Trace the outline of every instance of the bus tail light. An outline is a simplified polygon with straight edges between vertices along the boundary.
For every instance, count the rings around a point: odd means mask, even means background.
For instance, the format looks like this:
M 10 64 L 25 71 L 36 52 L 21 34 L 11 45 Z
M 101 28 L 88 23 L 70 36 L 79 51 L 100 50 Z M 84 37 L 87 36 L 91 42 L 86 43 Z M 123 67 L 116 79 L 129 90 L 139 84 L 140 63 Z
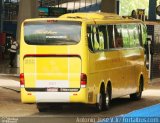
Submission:
M 24 78 L 24 73 L 21 73 L 20 76 L 20 83 L 21 87 L 23 87 L 25 83 Z
M 84 88 L 86 87 L 87 83 L 87 75 L 83 73 L 81 73 L 81 87 Z

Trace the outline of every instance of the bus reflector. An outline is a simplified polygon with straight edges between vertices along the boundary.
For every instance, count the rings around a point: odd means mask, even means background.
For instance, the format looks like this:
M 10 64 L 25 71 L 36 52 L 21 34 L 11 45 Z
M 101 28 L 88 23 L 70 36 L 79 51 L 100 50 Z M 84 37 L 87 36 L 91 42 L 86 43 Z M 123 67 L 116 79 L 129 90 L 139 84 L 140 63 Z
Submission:
M 24 79 L 24 73 L 21 73 L 20 76 L 20 85 L 23 86 L 25 84 Z
M 30 96 L 33 94 L 31 93 L 26 94 Z
M 73 96 L 77 96 L 76 92 L 75 94 L 74 92 Z
M 83 73 L 81 73 L 81 87 L 84 88 L 86 87 L 87 83 L 87 75 Z

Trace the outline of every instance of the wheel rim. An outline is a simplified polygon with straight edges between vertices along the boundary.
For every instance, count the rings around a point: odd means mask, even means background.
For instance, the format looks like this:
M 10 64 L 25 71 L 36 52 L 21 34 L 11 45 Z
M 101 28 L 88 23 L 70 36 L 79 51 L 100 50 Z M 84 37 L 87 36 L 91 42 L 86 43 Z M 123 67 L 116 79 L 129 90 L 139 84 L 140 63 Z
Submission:
M 99 102 L 98 106 L 99 110 L 102 110 L 102 96 L 101 94 L 99 98 Z
M 109 97 L 107 93 L 106 95 L 106 106 L 110 105 L 109 104 Z

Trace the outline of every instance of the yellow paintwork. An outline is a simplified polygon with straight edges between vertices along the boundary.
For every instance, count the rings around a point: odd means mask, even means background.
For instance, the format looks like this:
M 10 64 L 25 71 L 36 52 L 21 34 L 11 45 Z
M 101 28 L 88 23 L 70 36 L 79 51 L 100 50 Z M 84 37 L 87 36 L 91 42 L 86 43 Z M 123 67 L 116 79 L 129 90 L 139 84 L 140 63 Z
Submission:
M 47 80 L 66 80 L 70 81 L 69 86 L 71 88 L 80 88 L 80 83 L 76 83 L 79 82 L 80 82 L 81 66 L 81 62 L 80 58 L 76 57 L 70 58 L 56 58 L 52 57 L 36 58 L 29 57 L 25 58 L 24 59 L 24 65 L 25 81 L 27 81 L 30 83 L 26 83 L 25 86 L 29 88 L 36 87 L 36 80 L 46 80 L 47 77 Z M 75 66 L 80 66 L 78 67 L 75 70 Z
M 81 90 L 78 92 L 70 92 L 69 102 L 79 103 L 80 102 L 93 104 L 97 102 L 97 96 L 99 93 L 101 84 L 104 83 L 106 88 L 108 82 L 110 81 L 112 85 L 112 98 L 120 97 L 121 96 L 126 95 L 137 92 L 138 90 L 140 76 L 142 75 L 144 79 L 144 85 L 146 88 L 148 81 L 148 72 L 146 69 L 144 62 L 144 51 L 141 47 L 126 49 L 118 49 L 93 53 L 89 51 L 87 40 L 86 25 L 89 24 L 100 24 L 133 23 L 141 23 L 140 21 L 134 20 L 124 19 L 116 15 L 111 14 L 99 13 L 75 13 L 61 16 L 60 18 L 56 18 L 57 20 L 78 21 L 82 22 L 81 36 L 81 40 L 78 44 L 74 45 L 70 45 L 58 46 L 57 45 L 41 46 L 29 45 L 24 42 L 24 35 L 23 22 L 21 27 L 20 58 L 20 73 L 24 73 L 25 79 L 25 87 L 29 87 L 33 88 L 36 87 L 36 80 L 69 80 L 69 88 L 79 88 Z M 81 56 L 79 57 L 67 59 L 69 58 L 47 58 L 23 57 L 27 54 L 66 54 L 64 55 L 71 54 Z M 39 92 L 32 92 L 32 95 L 27 95 L 31 92 L 27 92 L 23 86 L 21 89 L 21 98 L 23 103 L 36 103 L 36 97 L 35 93 Z M 86 88 L 80 88 L 80 80 L 80 74 L 84 72 L 87 76 L 87 86 Z M 25 21 L 49 20 L 53 20 L 53 18 L 41 18 L 37 19 L 29 19 Z
M 22 103 L 35 103 L 36 101 L 36 97 L 34 93 L 27 92 L 25 89 L 26 88 L 21 88 L 21 99 Z M 29 94 L 29 95 L 28 96 L 28 94 Z

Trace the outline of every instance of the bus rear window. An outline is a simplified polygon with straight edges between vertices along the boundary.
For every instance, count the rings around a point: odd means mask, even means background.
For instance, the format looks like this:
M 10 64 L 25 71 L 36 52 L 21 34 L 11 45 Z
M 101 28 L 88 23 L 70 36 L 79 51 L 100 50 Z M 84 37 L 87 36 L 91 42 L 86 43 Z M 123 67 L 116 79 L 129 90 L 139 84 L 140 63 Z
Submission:
M 34 22 L 28 22 L 24 23 L 24 39 L 27 44 L 34 45 L 72 45 L 76 44 L 80 41 L 81 33 L 81 22 L 65 21 L 38 21 Z

